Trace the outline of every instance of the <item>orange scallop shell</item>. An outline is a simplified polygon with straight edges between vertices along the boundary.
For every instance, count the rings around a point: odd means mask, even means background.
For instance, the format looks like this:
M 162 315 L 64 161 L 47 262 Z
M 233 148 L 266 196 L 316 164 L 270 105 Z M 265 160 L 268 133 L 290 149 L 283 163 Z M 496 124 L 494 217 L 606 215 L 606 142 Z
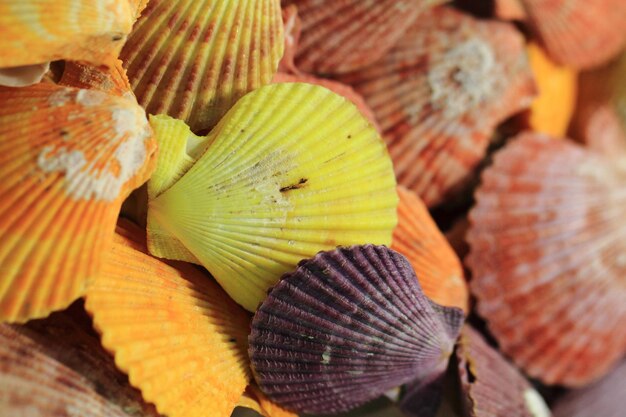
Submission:
M 117 230 L 108 260 L 102 268 L 102 272 L 87 290 L 85 307 L 93 317 L 95 327 L 102 335 L 102 344 L 113 353 L 118 367 L 129 375 L 131 385 L 140 389 L 145 400 L 155 404 L 158 411 L 170 417 L 194 416 L 229 417 L 249 382 L 250 374 L 246 350 L 250 318 L 211 278 L 192 265 L 181 263 L 166 263 L 147 254 L 145 231 L 123 220 Z
M 97 65 L 104 64 L 117 57 L 132 26 L 135 12 L 127 0 L 22 0 L 0 2 L 0 34 L 3 40 L 0 44 L 0 68 L 38 64 L 63 59 L 87 61 Z
M 522 0 L 532 32 L 545 49 L 549 57 L 557 63 L 577 69 L 588 69 L 602 64 L 608 61 L 622 50 L 626 44 L 626 31 L 624 27 L 626 20 L 626 2 L 619 0 Z
M 139 391 L 130 386 L 126 377 L 116 369 L 113 359 L 102 347 L 97 336 L 93 332 L 84 311 L 72 307 L 70 311 L 55 313 L 45 320 L 34 320 L 23 326 L 0 324 L 0 387 L 0 410 L 3 416 L 14 417 L 80 416 L 87 417 L 160 417 L 154 407 L 144 402 Z
M 443 201 L 445 197 L 463 185 L 485 155 L 490 138 L 499 122 L 529 106 L 536 90 L 524 49 L 524 40 L 511 24 L 479 20 L 448 7 L 439 7 L 424 13 L 417 22 L 407 29 L 403 38 L 382 61 L 365 69 L 340 77 L 341 81 L 351 85 L 365 98 L 380 124 L 392 158 L 399 183 L 417 193 L 430 208 Z
M 471 227 L 466 237 L 472 249 L 466 261 L 472 272 L 471 290 L 477 297 L 479 314 L 486 319 L 502 350 L 530 375 L 550 384 L 581 386 L 601 377 L 626 353 L 626 286 L 623 281 L 626 274 L 626 171 L 623 161 L 615 161 L 566 141 L 558 141 L 540 134 L 524 133 L 495 155 L 494 164 L 483 173 L 482 183 L 476 194 L 476 205 L 470 212 Z
M 120 55 L 139 103 L 151 114 L 164 114 L 184 120 L 196 132 L 212 128 L 237 100 L 250 91 L 270 82 L 276 71 L 284 47 L 282 19 L 279 0 L 151 0 L 136 23 Z
M 398 224 L 393 233 L 391 248 L 407 257 L 416 274 L 424 293 L 432 300 L 440 305 L 460 307 L 464 312 L 468 312 L 468 290 L 460 260 L 438 228 L 423 202 L 412 192 L 402 187 L 398 187 L 399 202 L 398 211 Z
M 283 7 L 295 4 L 302 22 L 302 33 L 296 55 L 296 63 L 298 67 L 307 72 L 322 74 L 327 73 L 344 73 L 365 67 L 379 60 L 405 35 L 407 29 L 425 9 L 444 0 L 427 1 L 423 0 L 282 0 Z
M 347 85 L 341 83 L 337 81 L 328 79 L 315 77 L 310 75 L 302 74 L 295 75 L 278 72 L 275 76 L 272 82 L 275 83 L 294 83 L 292 82 L 305 83 L 319 85 L 326 88 L 343 97 L 353 103 L 367 120 L 380 132 L 380 127 L 373 113 L 361 95 L 354 91 L 354 89 Z
M 297 417 L 297 414 L 286 410 L 276 404 L 269 399 L 267 397 L 258 387 L 255 383 L 251 383 L 247 388 L 240 400 L 239 399 L 238 407 L 244 407 L 255 411 L 263 417 Z
M 130 98 L 134 100 L 134 96 L 124 68 L 123 69 L 121 60 L 116 60 L 113 64 L 109 65 L 96 66 L 81 62 L 69 61 L 65 62 L 63 74 L 59 82 L 60 85 L 68 86 L 92 90 L 96 90 L 104 92 L 108 94 Z
M 0 264 L 3 270 L 0 285 L 0 321 L 22 321 L 47 315 L 52 311 L 64 308 L 83 294 L 87 281 L 98 273 L 102 256 L 112 239 L 117 215 L 123 200 L 133 189 L 145 182 L 154 168 L 156 146 L 144 112 L 135 102 L 96 91 L 76 89 L 44 83 L 24 88 L 0 87 Z

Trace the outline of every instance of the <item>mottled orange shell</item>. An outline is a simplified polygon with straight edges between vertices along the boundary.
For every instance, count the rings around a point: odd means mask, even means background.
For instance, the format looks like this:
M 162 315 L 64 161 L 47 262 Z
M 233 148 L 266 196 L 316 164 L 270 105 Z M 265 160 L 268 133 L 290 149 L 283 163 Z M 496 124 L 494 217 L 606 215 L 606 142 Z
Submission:
M 110 244 L 122 201 L 134 189 L 146 181 L 154 168 L 156 146 L 144 112 L 135 102 L 94 91 L 77 89 L 44 83 L 24 88 L 0 87 L 0 264 L 3 270 L 0 285 L 0 321 L 22 321 L 47 315 L 52 311 L 64 308 L 83 294 L 88 281 L 99 272 L 102 256 Z
M 468 309 L 468 290 L 460 260 L 438 228 L 423 202 L 412 192 L 402 187 L 398 187 L 399 202 L 398 211 L 398 226 L 394 229 L 391 248 L 405 256 L 411 264 L 416 274 L 424 293 L 432 300 L 441 305 L 458 307 L 467 313 Z
M 588 69 L 603 64 L 619 53 L 626 44 L 626 32 L 625 28 L 626 16 L 626 2 L 618 0 L 521 0 L 528 15 L 528 22 L 534 35 L 544 48 L 551 59 L 557 63 L 577 69 Z
M 136 23 L 120 55 L 139 103 L 151 114 L 165 114 L 183 120 L 196 132 L 212 128 L 236 101 L 250 91 L 271 82 L 283 53 L 284 44 L 280 0 L 151 0 Z
M 537 44 L 529 44 L 527 48 L 531 64 L 539 92 L 531 107 L 530 120 L 530 126 L 535 131 L 559 137 L 565 136 L 575 107 L 577 86 L 577 74 L 574 70 L 560 66 L 552 62 Z
M 108 260 L 102 268 L 102 272 L 88 289 L 86 296 L 86 309 L 93 317 L 95 328 L 102 334 L 102 344 L 113 353 L 118 367 L 129 375 L 131 385 L 140 389 L 145 400 L 155 404 L 159 412 L 170 417 L 229 417 L 249 382 L 250 374 L 246 351 L 250 317 L 211 278 L 192 265 L 181 263 L 166 263 L 147 254 L 145 231 L 123 220 L 117 230 Z
M 123 96 L 134 100 L 134 96 L 124 68 L 123 69 L 121 60 L 117 60 L 109 66 L 95 66 L 85 63 L 70 61 L 65 62 L 63 74 L 58 84 L 62 85 L 92 90 L 96 90 L 117 96 Z
M 128 0 L 11 0 L 0 2 L 0 35 L 2 39 L 0 46 L 0 68 L 29 65 L 64 59 L 88 61 L 96 65 L 104 64 L 117 57 L 132 26 L 135 12 Z
M 550 384 L 581 386 L 599 378 L 620 360 L 626 351 L 626 283 L 623 278 L 626 274 L 626 171 L 623 161 L 612 160 L 568 142 L 533 133 L 524 133 L 495 155 L 494 164 L 483 173 L 482 183 L 476 193 L 476 205 L 470 212 L 471 227 L 466 237 L 472 249 L 466 261 L 472 272 L 471 290 L 477 297 L 479 314 L 486 319 L 502 350 L 530 375 Z
M 356 92 L 349 86 L 334 80 L 320 78 L 305 74 L 295 75 L 278 72 L 275 76 L 272 82 L 275 83 L 294 83 L 292 82 L 305 83 L 319 85 L 328 89 L 342 96 L 354 104 L 365 118 L 380 132 L 381 130 L 379 125 L 372 111 L 368 106 L 362 96 Z
M 55 313 L 45 320 L 34 320 L 23 326 L 0 324 L 0 385 L 2 389 L 0 396 L 0 409 L 5 417 L 53 417 L 69 416 L 92 417 L 159 417 L 154 407 L 144 402 L 140 393 L 129 385 L 126 377 L 116 369 L 113 359 L 101 346 L 98 338 L 89 327 L 89 322 L 83 311 L 72 308 L 73 312 L 83 313 L 76 317 L 67 312 Z
M 448 7 L 439 7 L 424 13 L 417 22 L 405 31 L 405 35 L 383 60 L 365 69 L 340 77 L 341 81 L 350 84 L 364 97 L 380 124 L 392 158 L 399 183 L 417 193 L 429 208 L 441 202 L 446 196 L 462 186 L 485 155 L 490 138 L 499 122 L 529 106 L 536 91 L 531 72 L 524 49 L 524 39 L 513 26 L 505 23 L 479 20 Z
M 425 9 L 444 0 L 282 0 L 283 7 L 296 4 L 302 23 L 302 33 L 296 55 L 296 63 L 299 68 L 308 72 L 321 74 L 330 73 L 344 73 L 365 67 L 379 60 L 405 35 L 407 29 Z

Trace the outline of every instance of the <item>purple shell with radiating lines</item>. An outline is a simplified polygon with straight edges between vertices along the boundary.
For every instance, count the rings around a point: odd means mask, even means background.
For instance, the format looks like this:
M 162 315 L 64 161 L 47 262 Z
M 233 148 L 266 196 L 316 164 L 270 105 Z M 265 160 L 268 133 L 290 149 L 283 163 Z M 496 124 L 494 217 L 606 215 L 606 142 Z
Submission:
M 459 309 L 439 306 L 425 296 L 409 263 L 402 255 L 383 246 L 365 245 L 320 252 L 312 259 L 301 261 L 296 271 L 283 276 L 256 313 L 249 338 L 249 351 L 254 375 L 260 387 L 270 398 L 287 408 L 297 412 L 329 414 L 349 410 L 375 398 L 390 389 L 419 378 L 433 379 L 436 373 L 443 373 L 464 320 L 463 312 Z

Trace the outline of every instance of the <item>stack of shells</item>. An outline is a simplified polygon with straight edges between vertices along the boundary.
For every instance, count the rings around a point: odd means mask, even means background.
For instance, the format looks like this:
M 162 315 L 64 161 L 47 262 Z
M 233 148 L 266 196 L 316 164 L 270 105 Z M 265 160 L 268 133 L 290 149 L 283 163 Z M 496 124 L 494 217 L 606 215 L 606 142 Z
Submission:
M 621 395 L 626 394 L 626 280 L 626 4 L 621 0 L 498 0 L 487 2 L 425 0 L 4 0 L 0 5 L 0 267 L 0 416 L 149 416 L 194 417 L 331 415 L 436 416 L 509 417 L 623 417 Z M 446 236 L 439 228 L 453 224 Z

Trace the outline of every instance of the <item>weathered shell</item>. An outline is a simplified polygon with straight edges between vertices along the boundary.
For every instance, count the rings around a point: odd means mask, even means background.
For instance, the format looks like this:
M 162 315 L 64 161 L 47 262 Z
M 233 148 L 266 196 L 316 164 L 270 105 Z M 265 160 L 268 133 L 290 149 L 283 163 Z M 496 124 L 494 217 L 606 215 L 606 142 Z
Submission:
M 626 3 L 622 0 L 521 0 L 527 13 L 529 25 L 533 34 L 545 49 L 549 57 L 556 63 L 580 70 L 592 68 L 605 63 L 618 54 L 626 44 L 626 30 L 623 30 L 626 19 Z
M 524 49 L 524 39 L 511 24 L 479 20 L 448 7 L 439 7 L 423 14 L 418 21 L 405 31 L 405 35 L 383 60 L 365 69 L 340 77 L 341 81 L 351 85 L 364 97 L 380 124 L 392 158 L 399 183 L 417 193 L 429 207 L 436 205 L 465 182 L 484 156 L 491 136 L 498 123 L 529 105 L 535 92 L 535 86 Z
M 612 160 L 568 142 L 556 140 L 539 134 L 524 133 L 495 155 L 494 164 L 483 173 L 481 186 L 476 193 L 476 205 L 470 212 L 471 226 L 467 238 L 472 250 L 466 261 L 472 272 L 471 289 L 478 299 L 478 311 L 487 321 L 502 350 L 530 375 L 550 384 L 577 386 L 589 383 L 605 374 L 626 353 L 626 287 L 623 281 L 626 271 L 626 227 L 626 171 L 622 162 Z
M 343 73 L 360 69 L 377 61 L 385 55 L 406 33 L 407 28 L 416 20 L 422 11 L 435 4 L 444 2 L 441 0 L 282 0 L 282 6 L 296 5 L 302 22 L 302 31 L 296 55 L 296 64 L 302 70 L 313 73 Z
M 626 150 L 626 53 L 623 53 L 620 57 L 606 66 L 597 70 L 581 73 L 579 85 L 580 91 L 576 111 L 570 133 L 578 140 L 584 143 L 589 147 L 602 152 L 609 156 L 623 155 Z
M 391 248 L 406 256 L 415 272 L 425 295 L 435 302 L 441 305 L 458 307 L 467 313 L 469 292 L 460 261 L 448 242 L 438 228 L 423 202 L 412 192 L 400 186 L 397 190 L 399 196 L 398 215 L 398 224 L 394 230 Z
M 0 32 L 3 40 L 0 44 L 0 68 L 40 64 L 62 59 L 68 59 L 86 61 L 98 65 L 105 64 L 117 57 L 132 26 L 135 12 L 127 0 L 8 0 L 0 3 Z
M 362 96 L 357 93 L 349 86 L 334 80 L 315 77 L 310 75 L 302 74 L 296 75 L 278 72 L 272 82 L 275 83 L 281 83 L 298 82 L 319 85 L 328 89 L 350 101 L 356 106 L 364 117 L 380 132 L 380 127 L 372 111 L 365 102 Z
M 324 88 L 307 84 L 285 83 L 265 86 L 248 94 L 237 103 L 207 137 L 196 137 L 183 122 L 167 118 L 152 118 L 160 149 L 158 168 L 148 184 L 150 199 L 148 211 L 148 241 L 150 252 L 157 256 L 199 263 L 206 267 L 232 298 L 253 312 L 282 274 L 293 269 L 300 260 L 337 246 L 366 243 L 389 244 L 396 221 L 397 198 L 391 161 L 378 134 L 352 103 Z
M 151 0 L 134 27 L 120 56 L 128 73 L 131 84 L 139 102 L 150 114 L 165 114 L 185 120 L 195 132 L 212 128 L 236 101 L 248 92 L 270 82 L 276 71 L 284 47 L 282 19 L 279 0 Z
M 553 410 L 555 417 L 623 417 L 624 413 L 624 399 L 626 395 L 626 362 L 623 361 L 619 366 L 614 369 L 611 373 L 601 380 L 585 388 L 569 392 L 555 403 Z
M 116 369 L 113 360 L 101 346 L 97 336 L 84 328 L 80 320 L 64 312 L 55 313 L 45 320 L 30 321 L 26 326 L 0 324 L 0 364 L 2 371 L 0 375 L 0 410 L 5 417 L 48 417 L 52 416 L 111 417 L 159 417 L 153 406 L 144 403 L 139 392 L 128 384 L 127 378 Z M 89 323 L 83 312 L 80 319 Z
M 144 112 L 135 102 L 94 91 L 70 88 L 45 83 L 23 88 L 0 88 L 0 264 L 3 270 L 0 288 L 0 321 L 22 321 L 47 315 L 52 311 L 64 308 L 83 294 L 87 282 L 99 272 L 102 257 L 113 236 L 117 216 L 124 198 L 147 179 L 154 168 L 156 144 Z
M 107 261 L 98 277 L 89 288 L 86 295 L 86 308 L 93 317 L 94 325 L 102 335 L 102 345 L 115 354 L 115 361 L 119 368 L 128 374 L 132 385 L 140 389 L 145 400 L 155 404 L 158 411 L 170 417 L 191 416 L 229 417 L 250 379 L 246 350 L 246 341 L 249 328 L 249 318 L 245 311 L 235 304 L 214 281 L 191 265 L 179 263 L 167 264 L 146 254 L 145 232 L 125 221 L 118 229 Z
M 481 335 L 469 326 L 464 326 L 456 353 L 461 387 L 464 398 L 465 411 L 469 417 L 550 417 L 551 413 L 541 396 L 520 373 L 515 367 L 504 359 L 498 351 L 488 345 Z
M 50 67 L 50 63 L 46 61 L 46 63 L 6 68 L 0 68 L 0 86 L 21 87 L 32 85 L 41 82 L 44 78 Z
M 566 134 L 576 102 L 577 82 L 577 73 L 571 69 L 554 64 L 536 44 L 530 44 L 527 48 L 539 93 L 533 102 L 530 111 L 530 125 L 534 131 L 560 137 Z
M 351 409 L 403 383 L 443 373 L 464 318 L 461 309 L 440 306 L 430 301 L 423 293 L 408 261 L 401 255 L 383 246 L 366 245 L 321 252 L 311 259 L 302 261 L 294 272 L 286 274 L 272 290 L 255 315 L 249 340 L 249 351 L 255 380 L 268 397 L 294 411 L 312 413 L 334 413 Z
M 132 90 L 125 71 L 120 60 L 117 60 L 109 66 L 96 66 L 80 62 L 69 61 L 65 62 L 63 73 L 59 83 L 61 85 L 75 87 L 85 89 L 101 91 L 111 95 L 120 96 L 135 100 Z

